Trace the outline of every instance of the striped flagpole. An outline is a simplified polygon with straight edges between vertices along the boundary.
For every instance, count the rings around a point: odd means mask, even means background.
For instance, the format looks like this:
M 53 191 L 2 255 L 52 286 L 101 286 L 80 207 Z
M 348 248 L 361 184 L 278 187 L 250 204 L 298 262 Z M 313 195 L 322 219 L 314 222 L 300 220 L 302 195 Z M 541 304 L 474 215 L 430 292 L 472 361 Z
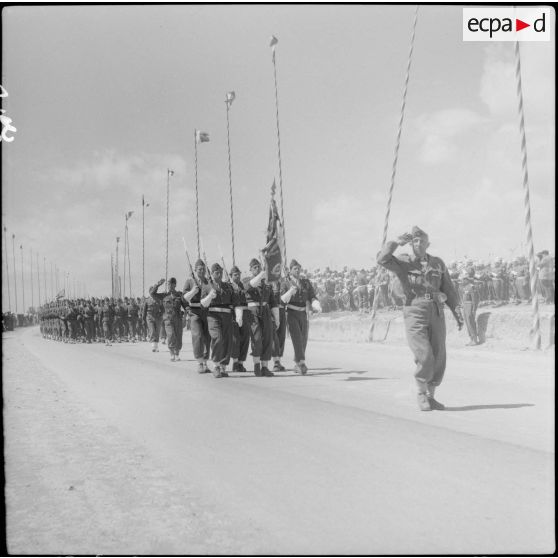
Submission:
M 516 40 L 515 47 L 517 88 L 519 121 L 521 140 L 522 164 L 524 199 L 525 228 L 529 261 L 533 321 L 530 333 L 533 343 L 535 349 L 540 350 L 541 346 L 540 315 L 539 314 L 537 285 L 538 283 L 538 271 L 536 265 L 532 233 L 529 190 L 526 138 L 524 119 L 524 112 L 522 88 L 520 56 L 519 42 Z
M 399 152 L 401 136 L 405 112 L 407 95 L 415 38 L 419 7 L 418 4 L 415 9 L 409 53 L 403 93 L 402 102 L 396 140 L 389 192 L 384 224 L 382 243 L 382 247 L 387 242 L 387 234 L 396 174 Z M 375 288 L 371 319 L 371 324 L 369 334 L 369 341 L 373 342 L 373 336 L 375 325 L 380 288 L 378 284 Z

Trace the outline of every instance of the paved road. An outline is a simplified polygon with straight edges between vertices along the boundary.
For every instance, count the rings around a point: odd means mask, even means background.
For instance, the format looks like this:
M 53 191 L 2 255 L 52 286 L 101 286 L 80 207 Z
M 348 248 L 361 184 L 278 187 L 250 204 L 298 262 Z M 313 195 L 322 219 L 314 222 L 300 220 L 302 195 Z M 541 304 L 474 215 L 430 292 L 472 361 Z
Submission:
M 57 531 L 57 547 L 63 553 L 154 553 L 163 548 L 165 553 L 354 554 L 506 554 L 548 553 L 554 551 L 554 375 L 552 354 L 526 352 L 488 353 L 475 349 L 450 351 L 447 376 L 438 396 L 448 407 L 446 412 L 420 413 L 416 408 L 411 379 L 412 363 L 407 347 L 337 343 L 310 343 L 309 352 L 310 375 L 301 378 L 289 371 L 270 379 L 238 374 L 223 380 L 197 374 L 191 352 L 184 350 L 181 363 L 171 363 L 166 352 L 152 353 L 148 344 L 68 345 L 42 340 L 36 329 L 13 333 L 4 342 L 5 357 L 16 355 L 5 366 L 6 448 L 19 456 L 7 460 L 8 502 L 13 504 L 9 527 L 15 551 L 25 547 L 23 531 L 34 528 L 18 514 L 18 493 L 27 465 L 21 454 L 37 452 L 14 437 L 50 437 L 49 432 L 22 432 L 21 410 L 9 410 L 18 400 L 22 372 L 18 362 L 25 358 L 44 371 L 33 376 L 33 382 L 50 382 L 41 392 L 50 390 L 91 430 L 90 437 L 114 460 L 114 475 L 120 479 L 117 487 L 96 481 L 96 475 L 110 475 L 98 465 L 88 469 L 87 483 L 82 487 L 90 507 L 62 520 L 68 528 Z M 158 470 L 160 493 L 189 492 L 168 508 L 163 521 L 153 484 L 153 471 Z M 197 530 L 184 535 L 180 507 L 186 498 L 199 508 L 189 515 Z M 143 517 L 117 518 L 134 502 Z M 140 453 L 144 461 L 127 469 L 120 460 Z M 91 517 L 85 544 L 79 545 L 79 532 L 84 530 L 83 517 Z M 43 524 L 44 537 L 37 542 L 51 540 L 54 531 Z M 57 421 L 59 438 L 72 420 Z M 112 513 L 115 519 L 101 523 L 92 518 Z M 66 460 L 57 466 L 57 480 L 69 466 Z M 36 470 L 27 489 L 40 488 Z

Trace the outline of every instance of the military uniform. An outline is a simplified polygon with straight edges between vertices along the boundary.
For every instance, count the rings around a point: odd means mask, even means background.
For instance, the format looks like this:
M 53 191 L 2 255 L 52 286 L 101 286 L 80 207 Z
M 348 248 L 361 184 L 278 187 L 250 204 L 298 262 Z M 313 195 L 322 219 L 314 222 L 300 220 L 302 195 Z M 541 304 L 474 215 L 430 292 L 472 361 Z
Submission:
M 388 270 L 394 272 L 401 282 L 406 296 L 406 304 L 403 310 L 407 339 L 414 356 L 416 365 L 415 376 L 419 394 L 418 398 L 420 410 L 429 410 L 443 406 L 434 399 L 435 388 L 442 382 L 446 366 L 446 349 L 445 345 L 446 329 L 443 305 L 445 301 L 460 323 L 459 297 L 455 289 L 443 260 L 425 253 L 424 258 L 405 254 L 395 258 L 394 253 L 399 244 L 403 244 L 411 240 L 403 238 L 400 242 L 389 241 L 384 245 L 377 258 L 378 263 Z M 413 227 L 412 235 L 412 241 L 425 242 L 428 247 L 428 236 L 419 227 Z
M 152 352 L 158 352 L 159 333 L 161 328 L 163 312 L 163 308 L 161 302 L 157 299 L 150 297 L 145 300 L 142 315 L 143 321 L 147 324 L 149 340 L 152 344 Z
M 104 338 L 106 346 L 110 346 L 113 336 L 113 331 L 115 316 L 115 310 L 113 304 L 106 298 L 101 308 L 100 314 L 100 318 L 102 325 Z
M 467 274 L 467 276 L 462 279 L 461 284 L 463 295 L 463 315 L 466 327 L 471 340 L 470 345 L 475 345 L 479 344 L 478 332 L 476 322 L 476 313 L 480 298 L 475 279 L 474 269 L 471 267 Z
M 171 361 L 180 360 L 179 353 L 182 347 L 182 335 L 183 331 L 182 316 L 182 308 L 186 309 L 188 307 L 186 302 L 183 297 L 182 292 L 171 289 L 167 292 L 158 294 L 157 290 L 160 285 L 160 283 L 150 288 L 149 292 L 152 298 L 160 300 L 163 305 L 163 317 L 169 350 L 171 354 Z M 176 284 L 176 279 L 171 278 L 169 284 Z
M 128 329 L 129 337 L 134 343 L 137 338 L 137 325 L 139 313 L 139 308 L 134 299 L 132 298 L 127 306 L 127 313 Z
M 250 342 L 250 332 L 248 310 L 244 288 L 242 281 L 235 282 L 231 279 L 231 285 L 235 292 L 236 297 L 235 302 L 235 316 L 232 325 L 232 347 L 231 356 L 233 359 L 233 371 L 240 372 L 247 372 L 243 364 L 245 361 L 248 353 Z M 240 274 L 240 270 L 235 266 L 230 271 L 231 278 L 235 272 Z
M 285 370 L 285 368 L 280 361 L 283 356 L 286 337 L 287 324 L 286 309 L 280 298 L 281 294 L 281 281 L 272 281 L 271 285 L 276 304 L 279 311 L 279 325 L 273 329 L 273 342 L 272 357 L 274 361 L 273 371 L 276 372 Z
M 95 322 L 94 324 L 95 316 L 95 309 L 90 301 L 85 304 L 83 312 L 84 316 L 84 325 L 86 342 L 91 343 L 93 338 L 95 334 Z

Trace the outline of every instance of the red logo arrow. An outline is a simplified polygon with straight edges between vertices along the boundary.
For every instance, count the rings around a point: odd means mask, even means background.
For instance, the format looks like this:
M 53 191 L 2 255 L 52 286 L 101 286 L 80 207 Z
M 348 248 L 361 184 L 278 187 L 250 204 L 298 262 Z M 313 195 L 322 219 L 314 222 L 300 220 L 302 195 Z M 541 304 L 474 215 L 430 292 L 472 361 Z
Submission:
M 530 24 L 526 23 L 523 21 L 519 19 L 516 19 L 516 31 L 519 31 L 526 28 L 530 26 Z

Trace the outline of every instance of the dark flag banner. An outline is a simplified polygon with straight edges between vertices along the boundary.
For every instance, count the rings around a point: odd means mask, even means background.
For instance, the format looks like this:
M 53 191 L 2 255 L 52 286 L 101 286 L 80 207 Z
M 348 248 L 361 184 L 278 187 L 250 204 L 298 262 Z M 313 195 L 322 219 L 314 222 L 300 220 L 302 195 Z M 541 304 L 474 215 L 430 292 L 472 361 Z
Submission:
M 59 300 L 64 298 L 65 296 L 65 289 L 63 289 L 59 291 L 56 296 L 56 300 Z
M 267 244 L 262 251 L 265 259 L 265 266 L 267 270 L 267 275 L 266 279 L 268 282 L 280 279 L 283 265 L 284 243 L 284 239 L 283 226 L 280 220 L 275 200 L 273 196 L 274 192 L 274 187 L 272 187 L 272 196 L 270 206 L 268 227 L 266 237 Z

